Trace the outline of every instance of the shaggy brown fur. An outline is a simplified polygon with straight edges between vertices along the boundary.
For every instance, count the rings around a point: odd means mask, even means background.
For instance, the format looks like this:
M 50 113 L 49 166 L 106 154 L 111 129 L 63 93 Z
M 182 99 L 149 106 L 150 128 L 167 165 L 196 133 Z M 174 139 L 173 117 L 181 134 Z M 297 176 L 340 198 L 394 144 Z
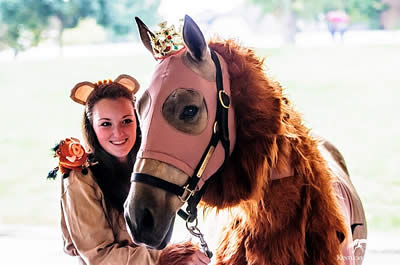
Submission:
M 231 93 L 236 115 L 237 133 L 237 140 L 235 148 L 220 178 L 213 178 L 203 199 L 206 206 L 220 209 L 237 206 L 232 212 L 233 220 L 226 230 L 217 252 L 217 264 L 260 264 L 321 264 L 328 265 L 341 263 L 337 258 L 341 251 L 337 233 L 346 234 L 346 229 L 332 186 L 333 178 L 330 174 L 325 161 L 318 150 L 317 140 L 312 137 L 309 130 L 302 123 L 301 117 L 292 107 L 288 99 L 283 96 L 281 86 L 267 77 L 263 70 L 263 60 L 257 58 L 253 51 L 241 47 L 232 40 L 226 41 L 213 40 L 208 44 L 223 57 L 227 63 L 231 81 Z M 294 176 L 271 181 L 269 172 L 273 167 L 282 172 L 291 168 L 295 170 Z

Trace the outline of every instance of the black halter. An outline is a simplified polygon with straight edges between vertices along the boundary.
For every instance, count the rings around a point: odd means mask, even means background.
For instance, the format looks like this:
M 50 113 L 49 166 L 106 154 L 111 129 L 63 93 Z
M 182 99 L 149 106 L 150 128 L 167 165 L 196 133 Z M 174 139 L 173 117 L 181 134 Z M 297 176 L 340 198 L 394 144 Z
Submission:
M 223 89 L 223 80 L 221 66 L 218 57 L 215 52 L 210 47 L 211 56 L 216 68 L 217 103 L 216 116 L 213 128 L 213 133 L 209 143 L 192 175 L 183 187 L 144 173 L 135 173 L 132 175 L 131 182 L 139 182 L 154 186 L 167 191 L 176 195 L 180 198 L 182 202 L 187 202 L 186 212 L 181 209 L 178 211 L 178 215 L 188 222 L 193 222 L 197 217 L 197 206 L 206 190 L 208 183 L 208 181 L 204 184 L 201 190 L 197 190 L 196 187 L 219 141 L 221 141 L 225 151 L 225 158 L 223 163 L 219 170 L 213 176 L 220 172 L 230 153 L 230 146 L 228 122 L 228 112 L 230 105 L 230 99 Z

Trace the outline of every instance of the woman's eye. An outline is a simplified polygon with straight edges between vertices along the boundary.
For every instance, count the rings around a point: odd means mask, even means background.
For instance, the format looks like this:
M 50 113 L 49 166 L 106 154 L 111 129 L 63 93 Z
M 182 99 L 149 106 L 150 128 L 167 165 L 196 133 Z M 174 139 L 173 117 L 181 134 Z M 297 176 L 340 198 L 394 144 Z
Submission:
M 180 120 L 184 120 L 185 121 L 193 119 L 196 115 L 198 111 L 198 107 L 193 105 L 188 105 L 190 106 L 185 106 L 182 112 L 179 117 Z
M 133 120 L 131 119 L 126 119 L 121 122 L 124 124 L 129 124 L 133 122 Z
M 110 122 L 104 122 L 99 125 L 103 127 L 107 127 L 111 126 L 111 123 Z

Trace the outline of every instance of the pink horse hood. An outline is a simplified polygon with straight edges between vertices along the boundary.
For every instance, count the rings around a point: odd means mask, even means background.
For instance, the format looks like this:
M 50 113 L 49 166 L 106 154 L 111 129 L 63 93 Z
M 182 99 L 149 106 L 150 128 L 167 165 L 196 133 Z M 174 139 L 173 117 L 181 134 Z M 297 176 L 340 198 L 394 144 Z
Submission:
M 141 146 L 138 154 L 138 158 L 147 158 L 161 161 L 171 165 L 179 169 L 189 176 L 193 175 L 194 171 L 209 143 L 212 135 L 215 120 L 217 103 L 218 97 L 216 85 L 216 81 L 210 81 L 205 79 L 196 73 L 184 64 L 183 59 L 185 51 L 168 57 L 160 62 L 155 71 L 151 82 L 147 92 L 151 102 L 148 110 L 140 119 L 140 124 L 143 138 Z M 208 113 L 208 117 L 207 124 L 204 130 L 198 134 L 191 134 L 183 132 L 170 125 L 164 117 L 162 113 L 163 104 L 170 94 L 178 88 L 184 88 L 193 90 L 199 92 L 204 98 Z M 198 184 L 198 188 L 201 188 L 205 181 L 217 171 L 223 163 L 225 155 L 221 142 L 219 142 Z M 230 152 L 232 152 L 235 144 L 236 137 L 234 111 L 231 106 L 229 109 L 229 120 Z M 220 61 L 222 70 L 224 91 L 230 96 L 230 79 L 226 63 L 220 55 L 218 57 Z

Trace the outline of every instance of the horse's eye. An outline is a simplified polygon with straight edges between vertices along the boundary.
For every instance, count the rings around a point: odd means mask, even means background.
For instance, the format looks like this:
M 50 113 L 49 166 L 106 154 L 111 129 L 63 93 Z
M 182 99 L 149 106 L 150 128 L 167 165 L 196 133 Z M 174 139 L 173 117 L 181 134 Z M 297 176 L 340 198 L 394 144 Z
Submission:
M 194 118 L 196 115 L 198 111 L 198 107 L 193 105 L 188 105 L 190 106 L 185 106 L 182 112 L 179 117 L 179 119 L 184 121 L 188 121 Z

